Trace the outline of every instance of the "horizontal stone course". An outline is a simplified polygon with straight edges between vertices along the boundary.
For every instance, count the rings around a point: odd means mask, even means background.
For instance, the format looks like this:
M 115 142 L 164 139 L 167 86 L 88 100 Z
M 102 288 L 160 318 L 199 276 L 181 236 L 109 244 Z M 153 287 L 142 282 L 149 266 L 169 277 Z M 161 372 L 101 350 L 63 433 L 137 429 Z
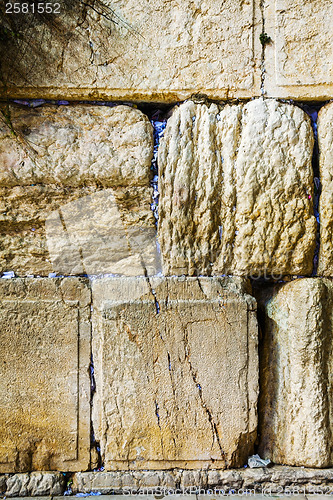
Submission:
M 74 473 L 72 489 L 74 493 L 90 493 L 115 494 L 129 491 L 138 492 L 144 488 L 150 488 L 151 492 L 165 489 L 181 489 L 185 488 L 223 490 L 227 492 L 232 489 L 237 496 L 237 490 L 243 489 L 255 490 L 258 495 L 265 490 L 267 494 L 281 494 L 290 492 L 311 494 L 329 491 L 333 483 L 333 469 L 316 469 L 281 466 L 277 466 L 261 469 L 255 469 L 243 468 L 223 471 L 219 470 L 186 471 L 182 470 L 163 471 L 99 472 Z

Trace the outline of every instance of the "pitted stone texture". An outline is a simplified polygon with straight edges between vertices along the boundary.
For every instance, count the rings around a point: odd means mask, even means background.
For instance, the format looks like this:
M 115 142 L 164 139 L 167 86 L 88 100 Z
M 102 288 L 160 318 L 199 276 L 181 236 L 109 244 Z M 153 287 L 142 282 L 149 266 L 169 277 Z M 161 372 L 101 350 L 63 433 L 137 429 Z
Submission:
M 195 469 L 213 465 L 218 468 L 243 465 L 252 449 L 256 436 L 256 405 L 258 390 L 257 329 L 255 311 L 255 300 L 245 292 L 246 281 L 242 279 L 194 278 L 183 279 L 175 278 L 104 278 L 93 281 L 92 288 L 94 308 L 93 315 L 93 351 L 96 382 L 96 392 L 93 402 L 93 420 L 96 439 L 100 442 L 102 459 L 106 470 L 170 469 L 176 467 Z
M 91 274 L 114 273 L 135 275 L 154 274 L 158 271 L 155 222 L 150 206 L 152 191 L 150 183 L 153 148 L 152 129 L 148 119 L 138 110 L 127 107 L 80 106 L 45 106 L 34 110 L 11 107 L 11 115 L 14 128 L 19 135 L 16 139 L 3 124 L 0 133 L 0 248 L 0 271 L 13 271 L 20 276 L 34 275 L 45 276 L 52 272 L 63 274 Z
M 6 486 L 3 492 L 6 497 L 12 497 L 41 496 L 46 495 L 44 496 L 63 495 L 65 488 L 65 478 L 63 474 L 59 472 L 33 472 L 29 474 L 16 474 L 9 476 L 4 476 Z
M 320 226 L 320 245 L 319 252 L 318 275 L 325 276 L 333 276 L 333 102 L 321 108 L 318 117 L 318 137 L 320 157 L 320 176 L 322 189 L 319 204 Z
M 313 212 L 313 176 L 311 162 L 313 143 L 313 135 L 309 118 L 300 108 L 272 100 L 257 99 L 244 105 L 228 105 L 221 107 L 215 104 L 196 104 L 189 101 L 176 108 L 169 120 L 159 148 L 160 189 L 159 216 L 159 238 L 163 260 L 164 274 L 224 274 L 255 275 L 263 273 L 281 275 L 311 273 L 316 231 L 316 222 Z
M 129 186 L 142 186 L 149 187 L 151 161 L 153 154 L 153 129 L 147 117 L 140 111 L 134 108 L 122 105 L 113 107 L 85 105 L 63 106 L 45 105 L 34 109 L 9 106 L 10 120 L 17 137 L 13 136 L 10 128 L 3 123 L 0 128 L 0 186 L 6 187 L 20 185 L 43 184 L 53 184 L 74 187 L 88 185 L 96 185 L 104 187 Z
M 333 22 L 333 6 L 331 0 L 314 0 L 308 3 L 301 0 L 269 0 L 264 3 L 265 30 L 272 40 L 265 47 L 265 75 L 264 86 L 265 92 L 268 96 L 284 98 L 295 98 L 307 100 L 325 100 L 333 97 L 333 42 L 331 34 Z
M 145 0 L 104 0 L 90 8 L 88 3 L 73 0 L 61 3 L 61 12 L 50 20 L 37 14 L 8 16 L 12 27 L 15 22 L 22 37 L 18 40 L 9 37 L 7 43 L 2 40 L 2 96 L 68 99 L 132 100 L 170 102 L 188 98 L 194 93 L 204 93 L 213 98 L 248 97 L 260 94 L 260 14 L 259 3 L 255 0 L 227 0 L 223 3 L 209 0 L 204 4 L 187 0 L 156 0 L 149 2 Z M 23 52 L 26 57 L 18 58 Z
M 23 472 L 35 470 L 53 470 L 70 471 L 85 470 L 89 467 L 90 445 L 90 383 L 88 371 L 90 362 L 90 291 L 85 281 L 77 278 L 59 279 L 28 279 L 0 280 L 1 310 L 1 345 L 0 368 L 2 382 L 0 392 L 0 427 L 1 431 L 0 450 L 0 472 Z
M 307 278 L 294 281 L 272 290 L 264 291 L 260 300 L 264 307 L 265 317 L 262 358 L 260 413 L 261 417 L 259 454 L 263 457 L 269 458 L 275 463 L 313 467 L 325 467 L 333 465 L 331 442 L 333 403 L 331 395 L 332 381 L 332 364 L 333 346 L 332 342 L 333 324 L 333 282 L 326 278 Z

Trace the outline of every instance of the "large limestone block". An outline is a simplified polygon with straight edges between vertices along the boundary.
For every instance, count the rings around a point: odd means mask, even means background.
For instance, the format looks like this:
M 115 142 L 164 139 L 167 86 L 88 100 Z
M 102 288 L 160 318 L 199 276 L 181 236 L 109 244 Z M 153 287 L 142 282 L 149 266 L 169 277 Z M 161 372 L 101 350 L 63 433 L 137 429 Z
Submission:
M 326 278 L 307 278 L 294 281 L 262 293 L 260 299 L 264 312 L 264 332 L 262 352 L 260 415 L 260 443 L 259 450 L 260 456 L 270 458 L 273 462 L 295 466 L 318 467 L 333 466 L 333 458 L 331 442 L 333 406 L 332 387 L 333 282 Z
M 318 118 L 318 137 L 320 157 L 320 176 L 322 189 L 320 197 L 319 207 L 320 225 L 320 244 L 319 253 L 318 274 L 325 276 L 333 276 L 333 105 L 332 103 L 325 106 L 320 110 Z
M 265 48 L 264 66 L 265 70 L 264 88 L 267 95 L 275 97 L 321 100 L 333 98 L 333 42 L 332 38 L 333 14 L 333 5 L 331 0 L 269 0 L 264 3 L 263 15 L 265 22 L 265 30 L 272 40 Z
M 260 21 L 259 1 L 255 0 L 227 0 L 219 3 L 214 0 L 209 0 L 205 3 L 187 0 L 155 1 L 139 0 L 99 0 L 93 3 L 72 0 L 60 2 L 60 13 L 47 15 L 31 14 L 18 15 L 8 14 L 3 21 L 12 31 L 20 31 L 20 38 L 4 33 L 1 40 L 2 95 L 14 97 L 38 97 L 62 99 L 144 100 L 175 102 L 189 97 L 194 93 L 204 93 L 213 98 L 246 97 L 260 94 L 260 63 L 261 47 L 259 43 Z
M 93 423 L 96 440 L 100 442 L 102 458 L 106 470 L 165 469 L 177 467 L 191 469 L 213 466 L 219 468 L 243 465 L 256 440 L 258 381 L 256 304 L 248 292 L 243 279 L 203 278 L 104 278 L 93 281 L 93 350 L 96 390 L 93 401 Z
M 313 143 L 313 135 L 309 118 L 300 108 L 272 100 L 257 99 L 243 105 L 227 105 L 223 107 L 213 104 L 199 104 L 189 101 L 175 108 L 167 126 L 159 148 L 160 189 L 159 218 L 159 238 L 163 260 L 164 274 L 213 274 L 266 275 L 311 274 L 317 222 L 313 214 L 313 175 L 311 163 Z
M 19 276 L 34 275 L 46 276 L 52 272 L 63 274 L 89 274 L 114 273 L 135 275 L 154 274 L 158 269 L 154 217 L 150 208 L 152 192 L 150 184 L 153 147 L 152 127 L 147 117 L 137 110 L 128 106 L 44 106 L 33 110 L 10 107 L 11 121 L 17 136 L 13 136 L 9 128 L 3 124 L 0 128 L 0 271 L 13 271 Z
M 91 294 L 86 282 L 79 278 L 47 279 L 28 279 L 0 280 L 1 309 L 0 402 L 0 472 L 24 472 L 34 470 L 78 471 L 87 469 L 90 461 L 90 380 L 89 376 L 91 327 L 90 322 Z

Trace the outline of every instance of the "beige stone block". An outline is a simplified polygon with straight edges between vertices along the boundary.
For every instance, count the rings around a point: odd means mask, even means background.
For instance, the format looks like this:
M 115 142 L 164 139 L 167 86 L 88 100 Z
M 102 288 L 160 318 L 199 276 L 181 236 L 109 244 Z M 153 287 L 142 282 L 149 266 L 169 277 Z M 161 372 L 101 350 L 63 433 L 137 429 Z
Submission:
M 294 281 L 262 293 L 260 300 L 265 313 L 264 332 L 262 352 L 261 391 L 259 410 L 261 417 L 259 455 L 270 459 L 275 463 L 309 467 L 327 467 L 333 465 L 331 442 L 333 403 L 331 398 L 332 376 L 332 336 L 333 318 L 332 314 L 333 296 L 333 282 L 326 278 L 307 278 Z
M 11 119 L 18 136 L 14 137 L 4 124 L 0 129 L 0 271 L 13 271 L 19 276 L 34 275 L 46 276 L 53 271 L 62 274 L 98 274 L 105 273 L 138 275 L 155 274 L 159 269 L 154 216 L 150 208 L 152 192 L 150 185 L 153 146 L 152 127 L 147 118 L 138 110 L 125 106 L 110 107 L 77 105 L 79 106 L 45 106 L 34 110 L 11 107 Z
M 316 220 L 313 214 L 313 175 L 311 162 L 313 143 L 313 136 L 310 120 L 300 108 L 270 99 L 266 100 L 258 99 L 245 104 L 224 106 L 199 104 L 189 101 L 175 108 L 167 126 L 159 148 L 160 189 L 159 216 L 159 237 L 165 274 L 222 274 L 279 276 L 291 274 L 311 274 L 316 232 Z
M 109 188 L 61 206 L 58 210 L 51 212 L 45 222 L 46 238 L 51 261 L 55 270 L 65 274 L 86 274 L 90 275 L 103 274 L 117 274 L 130 276 L 141 275 L 155 275 L 160 271 L 159 255 L 156 239 L 156 228 L 152 225 L 125 225 L 113 189 Z
M 308 3 L 301 0 L 268 0 L 264 5 L 263 14 L 265 22 L 265 30 L 272 41 L 266 45 L 264 62 L 265 72 L 264 88 L 267 95 L 272 97 L 320 100 L 333 98 L 333 41 L 331 36 L 333 21 L 333 8 L 331 0 L 314 0 Z
M 247 292 L 246 281 L 241 279 L 205 278 L 102 278 L 92 283 L 93 303 L 93 351 L 96 382 L 96 391 L 93 401 L 93 422 L 96 439 L 100 442 L 102 459 L 106 470 L 170 469 L 174 468 L 199 469 L 211 466 L 222 468 L 243 465 L 255 442 L 257 421 L 256 409 L 258 390 L 257 329 L 254 300 Z
M 153 129 L 147 117 L 140 111 L 129 106 L 122 105 L 113 107 L 92 105 L 72 105 L 66 106 L 44 105 L 35 109 L 9 106 L 10 122 L 18 137 L 14 137 L 9 127 L 1 121 L 0 130 L 0 186 L 9 186 L 39 184 L 54 184 L 73 187 L 89 185 L 96 185 L 104 187 L 131 186 L 149 186 L 151 162 L 153 154 Z
M 0 280 L 1 310 L 1 342 L 0 371 L 2 383 L 0 389 L 0 427 L 1 431 L 0 450 L 0 472 L 24 472 L 34 470 L 49 470 L 72 471 L 85 470 L 89 467 L 90 447 L 90 380 L 89 375 L 90 353 L 90 312 L 91 296 L 86 281 L 76 278 L 59 279 L 28 279 Z
M 323 107 L 320 111 L 318 117 L 318 137 L 320 157 L 320 168 L 321 192 L 319 204 L 320 228 L 320 240 L 318 270 L 318 275 L 327 276 L 333 276 L 333 104 L 331 103 Z
M 55 99 L 74 99 L 131 100 L 171 102 L 188 98 L 194 93 L 203 93 L 214 99 L 260 95 L 260 60 L 261 48 L 259 41 L 261 15 L 258 0 L 228 0 L 223 3 L 209 0 L 205 3 L 176 0 L 168 2 L 161 0 L 148 1 L 108 0 L 99 1 L 90 8 L 88 2 L 73 1 L 61 3 L 61 11 L 58 15 L 40 17 L 37 13 L 18 16 L 9 15 L 8 22 L 19 27 L 21 38 L 10 37 L 1 44 L 3 48 L 1 60 L 3 77 L 2 95 L 14 97 L 41 97 Z

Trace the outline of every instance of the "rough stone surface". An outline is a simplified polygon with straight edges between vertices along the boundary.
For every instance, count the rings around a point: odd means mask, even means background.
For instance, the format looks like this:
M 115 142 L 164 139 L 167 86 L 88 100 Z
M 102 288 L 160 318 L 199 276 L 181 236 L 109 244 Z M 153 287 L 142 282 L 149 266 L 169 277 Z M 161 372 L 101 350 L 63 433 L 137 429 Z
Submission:
M 73 1 L 62 2 L 60 14 L 47 17 L 36 14 L 4 16 L 4 21 L 19 28 L 21 39 L 9 38 L 1 42 L 2 84 L 2 95 L 8 96 L 80 99 L 176 101 L 190 97 L 194 93 L 204 93 L 213 98 L 246 97 L 260 94 L 260 58 L 261 48 L 259 42 L 260 25 L 257 21 L 260 15 L 259 3 L 254 0 L 227 0 L 221 3 L 209 0 L 204 4 L 190 1 L 173 0 L 169 2 L 162 0 L 146 1 L 104 0 L 90 9 L 88 2 Z M 17 56 L 24 53 L 24 57 Z
M 11 107 L 11 118 L 14 129 L 19 135 L 14 138 L 5 124 L 0 129 L 0 271 L 13 271 L 19 276 L 34 275 L 46 276 L 52 272 L 63 274 L 98 274 L 102 273 L 141 274 L 155 274 L 158 269 L 154 219 L 150 206 L 152 191 L 150 186 L 151 162 L 153 150 L 152 127 L 147 118 L 138 110 L 125 106 L 110 107 L 77 105 L 79 106 L 45 106 L 33 110 Z
M 93 422 L 96 439 L 100 442 L 102 459 L 106 470 L 165 469 L 176 467 L 191 469 L 212 466 L 222 468 L 243 465 L 252 449 L 256 436 L 256 405 L 258 390 L 257 330 L 254 299 L 245 291 L 246 281 L 241 279 L 195 278 L 182 279 L 176 278 L 103 278 L 93 282 L 92 288 L 94 308 L 93 315 L 93 350 L 96 384 L 96 393 L 93 400 Z
M 18 138 L 14 137 L 9 127 L 2 123 L 0 129 L 0 185 L 4 187 L 37 184 L 53 184 L 72 187 L 86 185 L 96 185 L 104 187 L 129 186 L 149 186 L 150 170 L 153 151 L 153 130 L 148 118 L 140 111 L 129 106 L 120 105 L 113 107 L 93 105 L 44 105 L 35 109 L 15 106 L 9 106 L 10 121 Z
M 317 224 L 313 212 L 313 176 L 311 162 L 313 143 L 313 135 L 309 118 L 300 108 L 272 100 L 257 99 L 244 105 L 228 105 L 224 106 L 199 104 L 189 101 L 175 108 L 167 126 L 159 148 L 160 189 L 159 218 L 159 238 L 163 260 L 163 270 L 165 274 L 208 274 L 265 275 L 311 274 Z
M 312 467 L 327 467 L 333 464 L 331 442 L 333 402 L 331 397 L 332 375 L 332 347 L 333 319 L 332 313 L 333 299 L 333 282 L 326 278 L 307 278 L 294 281 L 275 288 L 262 291 L 259 301 L 264 309 L 264 317 L 261 374 L 261 392 L 259 408 L 260 420 L 260 436 L 259 453 L 262 457 L 271 459 L 274 463 Z
M 264 62 L 265 70 L 264 88 L 268 96 L 289 98 L 325 100 L 333 97 L 333 43 L 331 34 L 333 21 L 333 8 L 331 0 L 315 0 L 307 2 L 300 0 L 293 1 L 289 0 L 269 0 L 264 3 L 263 13 L 265 21 L 265 30 L 272 40 L 266 45 Z
M 88 371 L 90 360 L 90 291 L 85 281 L 77 278 L 59 279 L 26 279 L 0 280 L 1 312 L 1 341 L 0 374 L 2 382 L 0 390 L 0 472 L 28 472 L 34 470 L 51 470 L 72 471 L 85 470 L 89 467 L 90 447 L 90 383 Z M 39 480 L 37 476 L 29 476 L 29 481 L 13 484 L 14 492 L 7 486 L 15 497 L 16 489 L 28 487 L 22 484 L 29 484 L 32 490 Z
M 61 495 L 64 493 L 65 487 L 65 476 L 59 472 L 31 472 L 33 473 L 17 474 L 9 476 L 2 476 L 0 479 L 4 480 L 4 486 L 2 493 L 7 497 L 41 496 Z
M 321 192 L 319 205 L 320 223 L 320 245 L 319 252 L 318 275 L 327 276 L 333 276 L 333 105 L 332 103 L 325 106 L 320 110 L 318 118 L 318 137 L 320 157 L 320 166 Z
M 173 470 L 168 472 L 160 471 L 112 472 L 94 472 L 76 473 L 73 478 L 73 493 L 94 493 L 99 492 L 103 494 L 126 493 L 130 490 L 134 493 L 142 492 L 145 487 L 147 475 L 151 478 L 149 483 L 152 491 L 161 492 L 170 495 L 171 491 L 176 489 L 178 494 L 194 492 L 201 489 L 211 489 L 219 493 L 232 491 L 232 496 L 237 496 L 237 490 L 254 490 L 258 494 L 265 494 L 266 498 L 272 494 L 289 495 L 298 494 L 320 494 L 332 492 L 333 474 L 333 469 L 320 469 L 298 468 L 283 466 L 275 466 L 270 468 L 256 469 L 216 470 L 200 471 Z M 155 483 L 154 488 L 151 483 Z
M 74 474 L 73 478 L 72 491 L 74 494 L 81 493 L 99 492 L 103 494 L 111 494 L 115 492 L 121 493 L 127 490 L 132 490 L 136 492 L 142 488 L 166 488 L 174 489 L 178 487 L 180 483 L 182 472 L 177 470 L 169 471 L 145 471 L 123 472 L 116 471 L 112 472 L 81 472 Z

